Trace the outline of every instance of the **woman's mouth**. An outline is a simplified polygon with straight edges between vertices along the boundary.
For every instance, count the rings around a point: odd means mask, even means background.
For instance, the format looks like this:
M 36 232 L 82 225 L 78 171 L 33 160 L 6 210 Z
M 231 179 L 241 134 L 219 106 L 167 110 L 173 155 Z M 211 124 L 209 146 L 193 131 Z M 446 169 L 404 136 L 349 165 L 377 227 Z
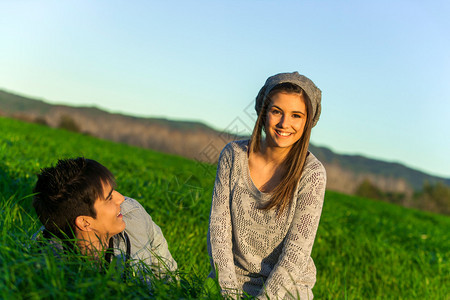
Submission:
M 277 130 L 274 131 L 280 136 L 283 137 L 287 137 L 293 134 L 289 132 L 284 132 Z

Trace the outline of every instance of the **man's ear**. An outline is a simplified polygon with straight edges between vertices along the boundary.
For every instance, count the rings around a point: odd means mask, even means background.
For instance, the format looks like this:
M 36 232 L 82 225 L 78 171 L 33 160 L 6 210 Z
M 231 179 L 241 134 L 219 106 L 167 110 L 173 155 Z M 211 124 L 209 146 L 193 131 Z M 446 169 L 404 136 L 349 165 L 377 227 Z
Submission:
M 92 223 L 92 217 L 86 216 L 78 216 L 75 220 L 75 224 L 78 230 L 83 231 L 92 231 L 91 225 Z

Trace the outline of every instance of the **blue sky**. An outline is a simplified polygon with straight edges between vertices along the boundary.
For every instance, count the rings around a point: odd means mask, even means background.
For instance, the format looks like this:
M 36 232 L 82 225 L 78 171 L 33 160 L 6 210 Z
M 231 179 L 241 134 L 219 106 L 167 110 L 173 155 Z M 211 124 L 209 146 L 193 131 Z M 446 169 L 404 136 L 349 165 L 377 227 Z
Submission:
M 52 102 L 74 105 L 95 105 L 113 112 L 172 119 L 201 121 L 217 129 L 231 128 L 244 131 L 253 126 L 253 103 L 255 96 L 267 77 L 276 73 L 296 70 L 312 79 L 323 92 L 321 119 L 311 135 L 315 145 L 326 146 L 339 153 L 356 154 L 400 163 L 435 175 L 450 177 L 450 47 L 450 1 L 234 1 L 4 1 L 0 0 L 0 88 Z

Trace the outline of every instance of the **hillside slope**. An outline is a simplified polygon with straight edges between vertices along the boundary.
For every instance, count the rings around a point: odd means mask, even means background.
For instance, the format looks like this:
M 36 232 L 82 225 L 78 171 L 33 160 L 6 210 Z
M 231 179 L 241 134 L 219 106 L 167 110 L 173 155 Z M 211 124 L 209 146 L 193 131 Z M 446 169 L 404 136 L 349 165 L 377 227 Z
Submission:
M 180 266 L 181 284 L 155 283 L 153 294 L 156 299 L 214 297 L 204 291 L 204 281 L 209 271 L 209 264 L 206 248 L 206 235 L 215 167 L 180 157 L 97 139 L 92 137 L 0 117 L 0 210 L 0 227 L 3 233 L 0 237 L 0 267 L 3 271 L 0 277 L 0 296 L 5 299 L 52 297 L 59 298 L 77 294 L 77 298 L 91 297 L 93 292 L 105 299 L 114 298 L 143 297 L 148 294 L 147 288 L 130 278 L 124 283 L 116 280 L 112 273 L 100 274 L 97 269 L 72 261 L 70 266 L 45 256 L 38 256 L 25 245 L 30 243 L 29 237 L 40 226 L 31 207 L 30 195 L 39 169 L 55 163 L 58 158 L 71 157 L 81 155 L 98 160 L 105 165 L 116 175 L 119 191 L 140 201 L 162 229 L 169 243 L 170 250 Z M 313 291 L 317 299 L 445 299 L 450 292 L 448 284 L 450 271 L 450 240 L 448 234 L 450 218 L 400 207 L 390 204 L 328 191 L 316 240 L 312 255 L 317 267 L 317 282 Z

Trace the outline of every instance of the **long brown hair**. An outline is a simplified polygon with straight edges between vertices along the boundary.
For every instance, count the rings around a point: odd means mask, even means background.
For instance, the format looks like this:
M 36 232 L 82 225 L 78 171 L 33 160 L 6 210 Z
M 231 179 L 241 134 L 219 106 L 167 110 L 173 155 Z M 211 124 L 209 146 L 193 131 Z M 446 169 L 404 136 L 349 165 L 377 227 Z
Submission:
M 285 171 L 282 181 L 273 189 L 270 203 L 260 208 L 267 210 L 274 208 L 278 210 L 280 216 L 290 203 L 295 193 L 297 185 L 301 177 L 308 152 L 309 141 L 313 124 L 312 108 L 310 99 L 304 90 L 297 85 L 290 83 L 283 83 L 275 86 L 263 100 L 263 104 L 258 116 L 249 144 L 249 149 L 255 153 L 261 150 L 262 129 L 264 130 L 266 119 L 267 111 L 271 101 L 271 97 L 275 94 L 281 92 L 291 94 L 297 94 L 303 97 L 306 105 L 307 113 L 307 118 L 303 133 L 301 137 L 292 147 L 282 163 Z M 258 101 L 259 97 L 264 97 L 265 93 L 265 86 L 259 92 L 256 100 Z

